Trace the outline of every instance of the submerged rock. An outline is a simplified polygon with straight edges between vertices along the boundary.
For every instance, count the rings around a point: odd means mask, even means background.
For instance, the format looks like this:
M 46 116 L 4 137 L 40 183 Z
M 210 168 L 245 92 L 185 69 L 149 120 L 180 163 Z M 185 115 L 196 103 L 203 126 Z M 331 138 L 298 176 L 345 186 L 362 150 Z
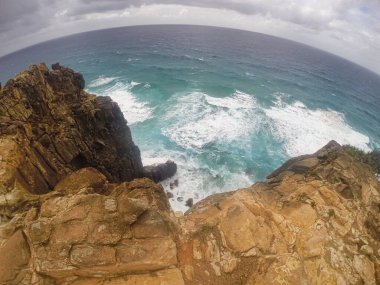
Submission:
M 164 190 L 160 185 L 147 178 L 134 178 L 143 174 L 142 167 L 121 169 L 121 162 L 117 162 L 109 169 L 104 167 L 111 163 L 97 153 L 91 144 L 101 137 L 109 155 L 121 155 L 127 161 L 139 160 L 138 150 L 131 140 L 126 142 L 130 148 L 119 149 L 121 140 L 103 137 L 96 132 L 111 134 L 119 128 L 112 118 L 119 116 L 118 108 L 108 99 L 99 99 L 108 104 L 98 105 L 96 97 L 83 92 L 83 78 L 72 71 L 55 65 L 53 72 L 41 65 L 33 67 L 6 84 L 0 96 L 1 127 L 0 146 L 0 209 L 2 214 L 0 224 L 0 284 L 82 285 L 87 284 L 165 284 L 170 285 L 193 284 L 380 284 L 380 185 L 370 167 L 349 156 L 339 144 L 333 141 L 314 154 L 291 159 L 269 176 L 267 180 L 237 191 L 212 195 L 191 207 L 184 215 L 173 213 Z M 89 151 L 94 165 L 75 163 L 54 149 L 60 143 L 74 152 Z M 130 138 L 125 127 L 120 126 L 126 138 Z M 164 172 L 166 176 L 173 164 L 169 164 Z M 67 103 L 62 97 L 73 96 Z M 149 174 L 160 172 L 153 167 Z M 119 122 L 125 124 L 124 119 L 118 118 Z M 77 135 L 67 136 L 71 131 Z M 94 125 L 100 123 L 103 129 Z

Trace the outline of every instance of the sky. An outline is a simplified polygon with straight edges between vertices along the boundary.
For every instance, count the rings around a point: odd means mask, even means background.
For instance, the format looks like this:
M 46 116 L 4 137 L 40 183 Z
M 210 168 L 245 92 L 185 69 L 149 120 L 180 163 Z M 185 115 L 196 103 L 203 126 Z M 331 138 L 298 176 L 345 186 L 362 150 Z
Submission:
M 189 24 L 228 27 L 263 33 L 296 41 L 336 54 L 374 71 L 380 74 L 380 0 L 187 0 L 52 0 L 0 0 L 0 56 L 4 55 L 36 43 L 63 36 L 86 31 L 122 26 L 156 24 Z

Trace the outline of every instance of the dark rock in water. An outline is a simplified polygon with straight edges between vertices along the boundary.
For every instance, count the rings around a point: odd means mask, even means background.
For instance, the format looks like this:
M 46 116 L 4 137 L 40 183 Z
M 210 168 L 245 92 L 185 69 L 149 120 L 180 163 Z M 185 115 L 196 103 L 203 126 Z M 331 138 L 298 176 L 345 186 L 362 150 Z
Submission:
M 143 172 L 144 176 L 151 179 L 155 182 L 159 182 L 173 176 L 176 172 L 177 171 L 177 167 L 176 163 L 170 160 L 169 160 L 165 162 L 165 163 L 152 165 L 144 167 L 144 171 Z
M 173 188 L 178 187 L 179 183 L 178 184 L 178 179 L 175 179 L 173 183 L 172 181 L 170 184 L 170 189 L 175 189 Z
M 177 201 L 180 202 L 184 201 L 183 200 L 183 197 L 177 197 Z
M 169 199 L 174 197 L 173 193 L 172 193 L 168 191 L 166 192 L 168 199 Z
M 186 202 L 185 205 L 188 207 L 192 207 L 193 205 L 193 198 L 189 198 Z

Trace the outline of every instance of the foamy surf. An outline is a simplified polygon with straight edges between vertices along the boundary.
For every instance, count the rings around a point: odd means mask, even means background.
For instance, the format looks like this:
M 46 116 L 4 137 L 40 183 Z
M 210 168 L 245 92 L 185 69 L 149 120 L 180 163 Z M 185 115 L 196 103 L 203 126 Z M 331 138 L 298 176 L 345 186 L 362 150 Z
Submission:
M 274 106 L 267 109 L 263 109 L 265 113 L 272 121 L 270 125 L 274 137 L 282 142 L 287 153 L 291 157 L 315 152 L 331 140 L 335 140 L 341 144 L 350 144 L 369 152 L 369 137 L 355 130 L 347 123 L 343 114 L 332 110 L 324 110 L 320 109 L 312 110 L 307 108 L 302 102 L 298 101 L 291 104 L 285 104 L 279 96 Z
M 110 83 L 117 79 L 117 77 L 111 77 L 101 76 L 96 79 L 92 81 L 91 82 L 89 85 L 90 88 L 94 88 L 109 84 Z
M 342 144 L 351 144 L 365 150 L 369 150 L 369 138 L 363 134 L 355 130 L 347 123 L 343 114 L 332 110 L 308 109 L 306 105 L 300 101 L 286 103 L 282 99 L 290 100 L 290 95 L 278 93 L 274 94 L 277 98 L 270 107 L 263 107 L 253 95 L 236 90 L 232 95 L 222 98 L 214 97 L 199 91 L 185 94 L 178 94 L 169 99 L 163 113 L 155 118 L 162 125 L 161 133 L 183 150 L 174 150 L 170 145 L 162 144 L 149 151 L 142 151 L 142 159 L 144 165 L 163 163 L 169 159 L 176 161 L 178 169 L 175 176 L 160 183 L 169 195 L 169 200 L 174 210 L 185 212 L 190 204 L 186 201 L 195 203 L 211 194 L 223 192 L 250 186 L 255 182 L 255 170 L 250 171 L 250 165 L 244 164 L 231 167 L 224 165 L 217 164 L 218 159 L 235 150 L 239 155 L 235 159 L 242 159 L 246 156 L 254 155 L 249 151 L 260 151 L 253 144 L 262 142 L 259 138 L 264 133 L 268 135 L 269 141 L 276 141 L 280 143 L 289 157 L 314 152 L 333 139 Z M 131 90 L 140 83 L 132 81 L 126 84 L 119 82 L 105 90 L 104 94 L 109 96 L 119 104 L 129 123 L 134 124 L 152 118 L 154 109 L 150 107 L 147 102 L 140 101 Z M 207 161 L 210 157 L 213 162 Z M 205 152 L 207 157 L 205 162 Z
M 184 212 L 189 209 L 190 203 L 194 204 L 212 194 L 233 190 L 233 189 L 245 187 L 254 183 L 243 171 L 239 173 L 230 173 L 229 170 L 222 167 L 219 171 L 211 170 L 195 156 L 167 149 L 160 149 L 153 151 L 142 151 L 142 160 L 144 165 L 158 163 L 162 163 L 169 159 L 175 161 L 177 165 L 177 173 L 172 177 L 160 182 L 167 194 L 171 205 L 174 210 Z
M 154 108 L 148 106 L 147 102 L 140 101 L 132 92 L 131 89 L 135 86 L 139 85 L 139 83 L 133 81 L 129 84 L 118 82 L 111 87 L 107 89 L 102 92 L 103 95 L 109 96 L 116 102 L 117 102 L 126 119 L 129 125 L 141 122 L 153 117 Z
M 230 142 L 253 133 L 257 125 L 256 118 L 253 114 L 253 110 L 257 105 L 256 101 L 253 96 L 240 92 L 235 92 L 232 97 L 220 98 L 212 97 L 200 92 L 194 92 L 178 98 L 174 108 L 166 114 L 165 119 L 169 122 L 175 122 L 163 129 L 163 134 L 179 145 L 185 148 L 195 148 L 200 149 L 208 143 L 217 142 Z
M 257 100 L 251 95 L 238 90 L 236 90 L 234 94 L 230 97 L 225 97 L 221 98 L 205 95 L 205 98 L 207 102 L 208 103 L 215 106 L 228 108 L 231 109 L 252 109 L 256 107 L 257 107 Z

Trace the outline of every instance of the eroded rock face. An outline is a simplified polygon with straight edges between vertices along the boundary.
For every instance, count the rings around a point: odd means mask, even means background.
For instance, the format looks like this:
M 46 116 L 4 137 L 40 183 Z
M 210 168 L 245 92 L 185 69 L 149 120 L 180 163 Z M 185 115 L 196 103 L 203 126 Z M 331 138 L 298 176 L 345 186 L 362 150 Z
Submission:
M 81 182 L 77 185 L 68 183 L 65 192 L 57 192 L 42 203 L 40 209 L 32 208 L 25 213 L 16 226 L 12 222 L 4 224 L 0 227 L 0 259 L 2 266 L 0 273 L 0 284 L 43 284 L 49 280 L 50 284 L 97 284 L 104 278 L 111 278 L 144 272 L 162 271 L 158 276 L 164 280 L 169 279 L 172 284 L 183 284 L 181 272 L 177 267 L 178 263 L 173 221 L 172 222 L 170 207 L 162 187 L 145 178 L 122 183 L 117 185 L 96 183 L 86 187 L 84 192 Z M 83 169 L 69 175 L 65 180 L 70 180 L 90 169 Z M 93 172 L 91 177 L 98 182 L 105 177 L 99 172 Z M 126 284 L 135 284 L 127 278 Z M 97 194 L 104 193 L 105 187 L 109 195 Z M 16 230 L 19 226 L 23 230 Z
M 3 213 L 4 216 L 11 213 L 16 204 L 20 205 L 26 196 L 33 194 L 43 194 L 51 191 L 58 181 L 73 171 L 81 168 L 90 166 L 99 170 L 112 182 L 128 181 L 138 177 L 142 177 L 143 171 L 139 150 L 132 140 L 129 128 L 117 104 L 108 97 L 97 97 L 84 92 L 84 80 L 81 74 L 75 72 L 58 64 L 53 65 L 53 70 L 49 71 L 43 63 L 31 67 L 7 82 L 1 92 L 0 101 L 0 130 L 1 166 L 0 205 L 7 203 L 8 213 Z
M 266 182 L 256 184 L 252 187 L 225 194 L 213 195 L 197 204 L 179 221 L 183 232 L 179 249 L 179 261 L 187 284 L 380 284 L 380 236 L 377 232 L 380 210 L 375 205 L 380 206 L 379 184 L 369 167 L 355 161 L 345 153 L 337 143 L 331 141 L 327 146 L 312 155 L 303 156 L 290 160 L 272 174 Z
M 270 175 L 266 181 L 232 192 L 213 195 L 196 204 L 184 215 L 175 215 L 161 186 L 146 178 L 124 181 L 117 167 L 106 170 L 106 163 L 95 154 L 94 159 L 99 159 L 100 166 L 75 164 L 72 159 L 65 160 L 53 147 L 65 140 L 63 134 L 79 131 L 90 131 L 94 140 L 97 128 L 85 125 L 101 121 L 109 134 L 113 128 L 110 115 L 117 116 L 106 107 L 101 116 L 91 115 L 99 100 L 83 91 L 83 78 L 72 71 L 58 66 L 51 73 L 42 64 L 23 73 L 4 87 L 5 94 L 0 94 L 1 129 L 0 144 L 0 182 L 1 188 L 0 209 L 3 216 L 0 226 L 0 284 L 87 285 L 121 285 L 144 284 L 148 285 L 219 284 L 380 284 L 380 186 L 369 167 L 354 160 L 336 143 L 332 142 L 314 154 L 291 159 Z M 75 118 L 72 127 L 61 130 L 58 123 L 48 128 L 46 140 L 37 135 L 44 121 L 37 119 L 41 109 L 49 110 L 53 119 Z M 80 134 L 72 147 L 82 150 L 80 143 L 86 140 L 86 134 Z M 118 148 L 119 140 L 109 140 L 105 145 L 110 151 Z M 64 118 L 56 108 L 57 104 L 67 104 Z M 82 108 L 83 114 L 87 119 L 78 119 L 73 112 Z M 45 100 L 30 102 L 23 97 L 32 95 Z M 40 87 L 36 87 L 30 77 L 39 79 Z M 81 106 L 71 106 L 72 102 L 80 102 Z M 55 135 L 62 139 L 55 142 Z M 67 103 L 64 99 L 65 95 L 70 99 Z

